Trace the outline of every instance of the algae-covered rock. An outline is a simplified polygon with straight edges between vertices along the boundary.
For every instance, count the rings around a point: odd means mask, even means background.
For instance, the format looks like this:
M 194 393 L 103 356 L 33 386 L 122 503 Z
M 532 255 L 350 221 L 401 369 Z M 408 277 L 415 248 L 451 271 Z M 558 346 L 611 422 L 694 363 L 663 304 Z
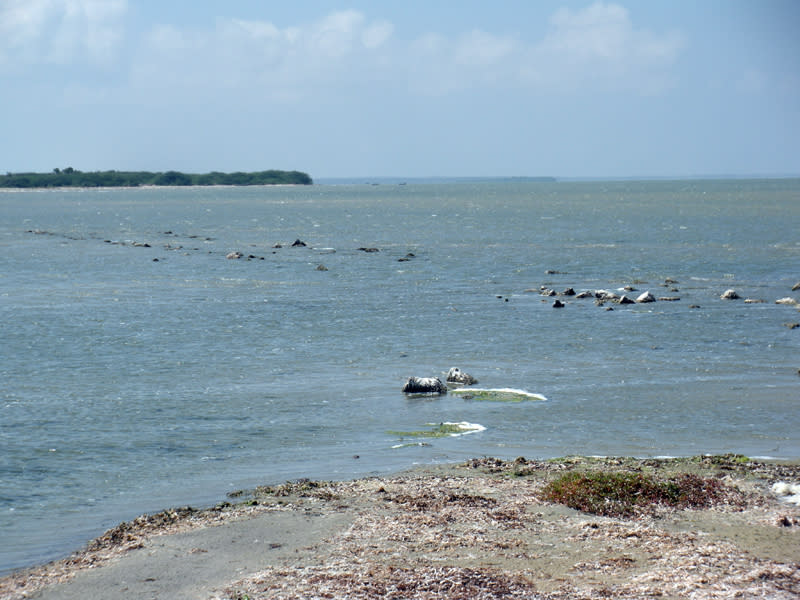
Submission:
M 464 421 L 462 422 L 443 422 L 438 424 L 428 423 L 427 425 L 432 426 L 432 429 L 413 431 L 390 431 L 386 433 L 403 438 L 429 438 L 452 437 L 483 431 L 486 429 L 481 425 Z
M 508 402 L 543 401 L 548 400 L 545 396 L 523 390 L 507 388 L 491 389 L 481 389 L 472 388 L 464 389 L 452 390 L 452 393 L 460 396 L 466 399 L 481 401 Z

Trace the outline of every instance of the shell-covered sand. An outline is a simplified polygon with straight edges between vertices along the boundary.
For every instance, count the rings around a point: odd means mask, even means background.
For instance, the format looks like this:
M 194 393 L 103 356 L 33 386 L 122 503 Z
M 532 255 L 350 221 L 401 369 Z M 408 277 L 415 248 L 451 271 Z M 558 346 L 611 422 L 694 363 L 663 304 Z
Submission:
M 757 461 L 728 456 L 662 460 L 568 458 L 550 462 L 475 459 L 464 464 L 419 469 L 395 476 L 343 482 L 299 482 L 233 494 L 229 502 L 207 510 L 175 509 L 119 525 L 68 559 L 0 578 L 0 598 L 90 598 L 125 597 L 251 599 L 327 598 L 460 599 L 521 598 L 800 598 L 800 507 L 779 497 L 772 488 L 776 482 L 800 483 L 800 465 Z M 701 510 L 654 505 L 625 518 L 589 514 L 541 499 L 545 484 L 567 471 L 641 472 L 663 477 L 687 472 L 718 480 L 729 492 Z

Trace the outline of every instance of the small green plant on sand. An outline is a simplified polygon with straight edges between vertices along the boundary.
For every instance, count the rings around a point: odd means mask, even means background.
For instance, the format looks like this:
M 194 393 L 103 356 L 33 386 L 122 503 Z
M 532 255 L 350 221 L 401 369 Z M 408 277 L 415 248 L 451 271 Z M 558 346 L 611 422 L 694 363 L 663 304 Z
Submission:
M 639 472 L 569 472 L 547 484 L 542 493 L 543 500 L 563 504 L 571 508 L 594 514 L 615 517 L 629 517 L 652 511 L 657 505 L 684 508 L 701 508 L 738 498 L 735 491 L 725 487 L 719 480 L 700 477 L 694 474 L 686 473 L 663 480 Z

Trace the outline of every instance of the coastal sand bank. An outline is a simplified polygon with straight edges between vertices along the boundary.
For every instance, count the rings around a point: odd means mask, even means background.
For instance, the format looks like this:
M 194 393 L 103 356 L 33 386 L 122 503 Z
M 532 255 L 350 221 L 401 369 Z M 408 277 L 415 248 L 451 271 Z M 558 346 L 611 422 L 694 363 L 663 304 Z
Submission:
M 666 460 L 573 458 L 547 461 L 476 459 L 463 464 L 421 468 L 394 476 L 343 482 L 299 482 L 233 494 L 229 502 L 205 510 L 174 509 L 121 524 L 67 559 L 0 578 L 0 598 L 83 599 L 118 597 L 179 599 L 334 598 L 530 598 L 553 599 L 590 598 L 795 598 L 800 597 L 800 507 L 780 500 L 771 489 L 777 481 L 800 483 L 800 464 L 744 460 L 741 456 Z M 590 514 L 540 499 L 546 483 L 570 471 L 644 473 L 665 477 L 688 472 L 718 481 L 732 493 L 700 510 L 655 506 L 623 518 Z

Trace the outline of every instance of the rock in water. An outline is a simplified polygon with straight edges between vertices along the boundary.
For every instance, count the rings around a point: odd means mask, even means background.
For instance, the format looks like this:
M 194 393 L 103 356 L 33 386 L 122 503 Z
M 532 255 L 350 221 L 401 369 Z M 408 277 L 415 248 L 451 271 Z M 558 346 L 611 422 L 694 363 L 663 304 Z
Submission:
M 646 303 L 655 302 L 656 300 L 653 294 L 649 291 L 647 291 L 636 298 L 636 303 Z
M 434 393 L 443 394 L 447 393 L 447 386 L 438 378 L 426 377 L 428 378 L 410 377 L 407 381 L 402 390 L 405 393 Z
M 478 383 L 478 380 L 469 374 L 460 370 L 459 368 L 453 366 L 448 372 L 446 379 L 447 382 L 457 383 L 465 385 L 472 385 Z

